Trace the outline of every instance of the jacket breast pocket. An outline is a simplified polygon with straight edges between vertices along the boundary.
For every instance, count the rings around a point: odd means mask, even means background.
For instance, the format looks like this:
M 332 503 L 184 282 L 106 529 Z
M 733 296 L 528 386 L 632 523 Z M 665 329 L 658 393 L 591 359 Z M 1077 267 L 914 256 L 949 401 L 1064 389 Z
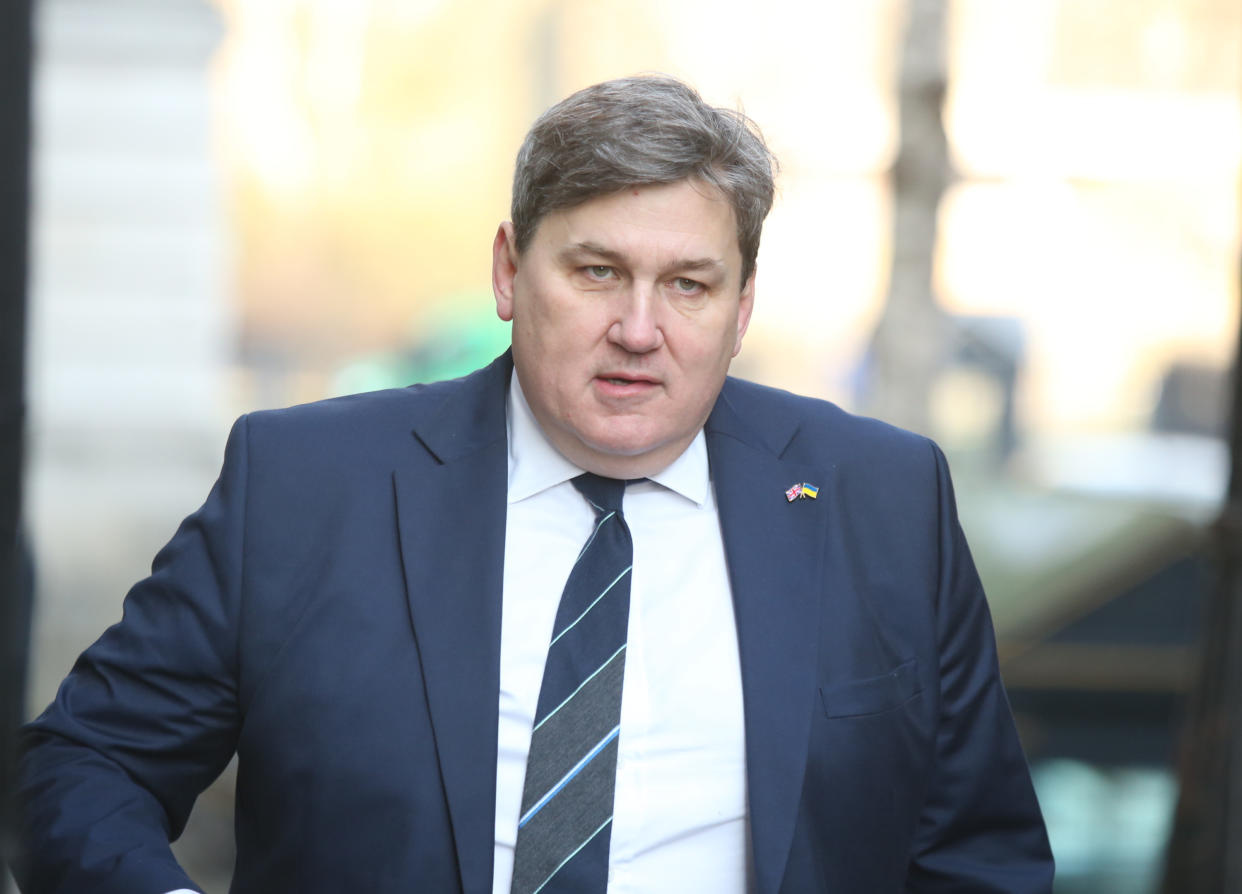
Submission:
M 922 686 L 918 676 L 918 659 L 911 659 L 885 674 L 873 677 L 844 681 L 821 687 L 820 693 L 825 713 L 828 718 L 843 718 L 878 714 L 899 707 L 922 692 Z

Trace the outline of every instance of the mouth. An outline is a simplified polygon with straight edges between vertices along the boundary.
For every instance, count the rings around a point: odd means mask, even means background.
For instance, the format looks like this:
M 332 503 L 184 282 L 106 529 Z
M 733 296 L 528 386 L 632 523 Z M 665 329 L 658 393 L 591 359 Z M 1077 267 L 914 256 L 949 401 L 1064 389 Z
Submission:
M 618 386 L 639 385 L 648 385 L 655 384 L 656 380 L 652 377 L 639 375 L 624 375 L 602 374 L 596 377 L 609 384 Z
M 608 397 L 617 399 L 628 398 L 635 398 L 650 393 L 659 383 L 656 378 L 644 375 L 635 375 L 612 373 L 608 372 L 597 375 L 595 379 L 600 393 Z

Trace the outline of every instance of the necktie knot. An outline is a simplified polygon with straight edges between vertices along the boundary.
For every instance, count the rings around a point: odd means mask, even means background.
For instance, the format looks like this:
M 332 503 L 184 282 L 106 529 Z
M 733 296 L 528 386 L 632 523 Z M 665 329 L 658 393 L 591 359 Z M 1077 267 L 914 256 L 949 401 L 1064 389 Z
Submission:
M 571 480 L 574 486 L 595 508 L 598 516 L 610 511 L 620 513 L 627 480 L 604 477 L 587 472 Z

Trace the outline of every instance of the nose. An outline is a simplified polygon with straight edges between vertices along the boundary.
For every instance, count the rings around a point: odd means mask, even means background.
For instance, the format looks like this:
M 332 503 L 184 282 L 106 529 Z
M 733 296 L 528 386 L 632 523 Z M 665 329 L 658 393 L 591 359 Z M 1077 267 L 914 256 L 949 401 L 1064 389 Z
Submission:
M 658 317 L 659 313 L 658 296 L 650 284 L 634 283 L 620 299 L 618 311 L 608 330 L 609 340 L 630 353 L 643 354 L 656 350 L 664 344 L 664 335 Z

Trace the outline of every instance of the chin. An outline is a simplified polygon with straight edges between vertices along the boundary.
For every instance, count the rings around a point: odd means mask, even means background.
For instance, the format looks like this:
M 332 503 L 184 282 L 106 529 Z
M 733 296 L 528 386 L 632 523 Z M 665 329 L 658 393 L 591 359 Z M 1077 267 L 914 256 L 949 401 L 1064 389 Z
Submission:
M 583 442 L 593 452 L 601 455 L 622 458 L 628 458 L 641 456 L 651 452 L 656 449 L 657 445 L 645 443 L 636 444 L 628 442 Z
M 616 426 L 606 427 L 598 433 L 598 437 L 580 439 L 588 448 L 600 454 L 622 457 L 632 457 L 644 455 L 660 448 L 663 444 L 668 443 L 668 439 L 662 439 L 650 433 L 620 433 L 616 431 Z

